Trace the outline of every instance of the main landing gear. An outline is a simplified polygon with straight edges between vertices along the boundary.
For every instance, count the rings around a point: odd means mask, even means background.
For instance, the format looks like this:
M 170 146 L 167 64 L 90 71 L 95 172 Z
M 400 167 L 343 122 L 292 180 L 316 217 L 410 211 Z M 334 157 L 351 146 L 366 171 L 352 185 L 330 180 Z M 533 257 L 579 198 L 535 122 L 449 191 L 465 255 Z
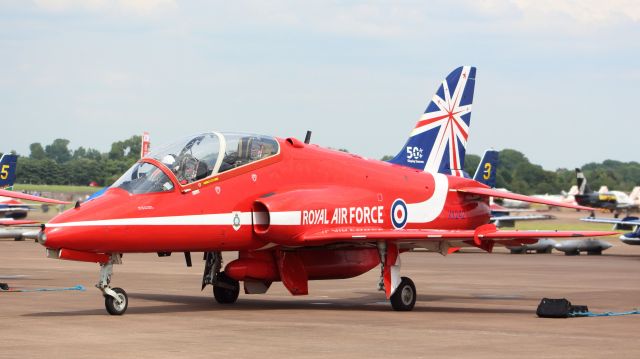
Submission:
M 108 313 L 112 315 L 121 315 L 125 313 L 128 307 L 128 297 L 125 291 L 121 288 L 112 288 L 109 286 L 113 272 L 113 265 L 122 263 L 121 258 L 121 254 L 116 253 L 111 255 L 111 257 L 107 263 L 101 264 L 100 275 L 100 279 L 96 287 L 102 292 L 105 299 L 105 307 Z
M 411 279 L 407 277 L 400 277 L 400 253 L 397 245 L 393 243 L 388 243 L 381 241 L 377 243 L 381 264 L 381 275 L 378 287 L 379 290 L 384 290 L 390 302 L 392 309 L 396 311 L 411 311 L 415 305 L 417 297 L 416 287 Z
M 213 293 L 216 301 L 221 304 L 231 304 L 236 302 L 239 296 L 240 286 L 238 281 L 227 276 L 224 271 L 220 271 L 222 267 L 222 257 L 220 252 L 207 252 L 204 254 L 205 266 L 202 284 L 202 289 L 204 289 L 208 283 L 213 286 Z
M 228 277 L 224 272 L 220 272 L 217 276 L 217 283 L 213 287 L 213 291 L 214 297 L 217 302 L 221 304 L 231 304 L 236 302 L 238 298 L 239 294 L 239 282 L 233 279 Z
M 406 277 L 402 277 L 400 284 L 390 299 L 391 307 L 396 311 L 410 311 L 414 308 L 416 301 L 416 290 L 415 286 L 413 282 L 410 278 Z

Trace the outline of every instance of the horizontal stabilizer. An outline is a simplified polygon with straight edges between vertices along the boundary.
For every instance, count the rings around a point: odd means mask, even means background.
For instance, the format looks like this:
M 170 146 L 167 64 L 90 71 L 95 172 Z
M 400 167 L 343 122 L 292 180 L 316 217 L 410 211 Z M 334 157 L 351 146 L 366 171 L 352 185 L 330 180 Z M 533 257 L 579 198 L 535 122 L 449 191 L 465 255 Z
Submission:
M 0 196 L 18 199 L 27 200 L 44 203 L 57 204 L 68 204 L 71 202 L 68 202 L 36 196 L 26 194 L 18 192 L 4 190 L 0 189 Z
M 489 196 L 499 198 L 515 200 L 531 203 L 534 203 L 552 206 L 562 207 L 581 210 L 594 211 L 595 209 L 590 207 L 575 205 L 568 203 L 564 203 L 538 198 L 519 194 L 487 188 L 477 187 L 469 187 L 465 188 L 457 189 L 458 192 L 483 196 Z

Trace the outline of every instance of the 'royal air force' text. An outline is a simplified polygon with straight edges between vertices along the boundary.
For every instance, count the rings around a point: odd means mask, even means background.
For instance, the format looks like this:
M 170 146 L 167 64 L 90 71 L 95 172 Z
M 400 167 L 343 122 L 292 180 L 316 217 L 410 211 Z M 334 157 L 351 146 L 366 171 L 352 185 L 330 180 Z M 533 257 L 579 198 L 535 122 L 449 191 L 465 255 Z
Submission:
M 328 209 L 302 210 L 302 225 L 331 224 L 383 224 L 383 218 L 384 206 L 374 206 L 372 207 L 361 207 L 335 208 L 329 217 Z

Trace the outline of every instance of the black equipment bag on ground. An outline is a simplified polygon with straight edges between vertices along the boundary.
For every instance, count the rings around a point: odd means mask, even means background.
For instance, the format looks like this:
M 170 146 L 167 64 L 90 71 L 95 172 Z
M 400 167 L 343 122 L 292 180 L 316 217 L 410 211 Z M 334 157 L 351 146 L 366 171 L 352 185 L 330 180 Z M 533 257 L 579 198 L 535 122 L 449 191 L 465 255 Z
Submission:
M 571 311 L 571 302 L 564 298 L 558 299 L 543 298 L 540 303 L 537 309 L 537 313 L 538 317 L 545 318 L 567 318 Z

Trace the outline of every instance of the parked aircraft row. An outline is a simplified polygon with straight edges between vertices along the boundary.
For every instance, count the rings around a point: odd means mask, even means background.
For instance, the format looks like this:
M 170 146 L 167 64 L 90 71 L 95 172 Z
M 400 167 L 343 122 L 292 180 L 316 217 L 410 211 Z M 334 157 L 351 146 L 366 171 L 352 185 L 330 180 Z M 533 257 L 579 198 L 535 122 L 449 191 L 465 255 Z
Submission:
M 587 179 L 581 169 L 576 168 L 576 185 L 572 186 L 568 192 L 564 192 L 556 195 L 552 194 L 532 195 L 537 198 L 559 202 L 576 204 L 601 209 L 605 209 L 613 213 L 616 219 L 623 212 L 630 213 L 628 212 L 640 210 L 640 186 L 634 187 L 630 194 L 620 191 L 614 191 L 610 190 L 605 186 L 601 186 L 598 191 L 593 191 L 587 183 Z M 500 204 L 506 208 L 517 209 L 524 209 L 529 208 L 529 204 L 521 201 L 505 200 L 501 200 Z M 591 216 L 596 216 L 593 212 Z M 508 189 L 500 189 L 506 191 Z
M 24 219 L 31 210 L 41 205 L 27 204 L 13 198 L 9 197 L 0 196 L 0 226 L 20 225 L 37 223 L 36 221 L 26 220 Z M 9 188 L 14 185 L 16 174 L 17 156 L 12 154 L 3 154 L 0 160 L 0 189 Z

